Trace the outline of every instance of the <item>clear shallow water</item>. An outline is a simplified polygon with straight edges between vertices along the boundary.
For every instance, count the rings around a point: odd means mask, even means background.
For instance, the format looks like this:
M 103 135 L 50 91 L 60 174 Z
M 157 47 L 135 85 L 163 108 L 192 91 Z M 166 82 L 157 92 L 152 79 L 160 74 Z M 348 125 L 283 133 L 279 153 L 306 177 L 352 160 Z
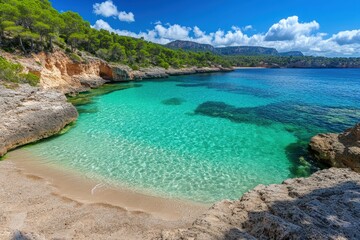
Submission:
M 248 190 L 259 184 L 279 183 L 288 177 L 305 176 L 315 169 L 305 159 L 311 162 L 307 155 L 306 145 L 310 137 L 319 132 L 341 131 L 360 120 L 360 70 L 344 69 L 302 69 L 252 69 L 250 70 L 238 70 L 231 73 L 172 77 L 166 80 L 141 82 L 140 85 L 126 84 L 120 86 L 129 88 L 94 97 L 91 103 L 79 106 L 80 116 L 75 126 L 65 134 L 28 147 L 31 152 L 46 162 L 76 169 L 91 177 L 100 176 L 114 183 L 156 195 L 205 202 L 213 202 L 225 198 L 236 199 Z

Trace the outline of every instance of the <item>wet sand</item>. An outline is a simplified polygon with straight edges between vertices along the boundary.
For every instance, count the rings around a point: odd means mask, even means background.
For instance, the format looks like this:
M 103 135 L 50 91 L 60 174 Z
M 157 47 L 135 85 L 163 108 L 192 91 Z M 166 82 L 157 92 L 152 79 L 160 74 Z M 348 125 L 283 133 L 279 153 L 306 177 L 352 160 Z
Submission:
M 159 235 L 163 229 L 168 229 L 189 227 L 194 220 L 207 210 L 208 205 L 180 200 L 157 197 L 135 192 L 130 189 L 114 187 L 99 181 L 89 179 L 74 171 L 62 170 L 57 167 L 51 166 L 35 159 L 25 149 L 19 149 L 8 154 L 5 160 L 0 162 L 0 180 L 2 184 L 0 191 L 0 239 L 10 239 L 22 235 L 32 236 L 36 239 L 50 239 L 54 238 L 69 239 L 150 239 Z

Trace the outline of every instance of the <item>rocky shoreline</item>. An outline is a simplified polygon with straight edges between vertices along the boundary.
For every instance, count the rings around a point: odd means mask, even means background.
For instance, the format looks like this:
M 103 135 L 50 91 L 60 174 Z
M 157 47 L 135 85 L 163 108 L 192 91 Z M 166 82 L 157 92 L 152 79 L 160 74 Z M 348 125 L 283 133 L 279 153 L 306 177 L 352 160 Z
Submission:
M 244 195 L 239 201 L 223 201 L 215 205 L 193 223 L 192 227 L 179 229 L 174 228 L 165 230 L 160 233 L 159 229 L 149 235 L 141 233 L 142 238 L 165 239 L 308 239 L 358 239 L 360 235 L 360 204 L 360 174 L 348 169 L 337 169 L 334 168 L 317 172 L 309 178 L 290 179 L 279 185 L 259 186 Z M 168 69 L 156 68 L 133 70 L 126 66 L 112 65 L 96 58 L 87 57 L 85 62 L 74 62 L 62 52 L 56 52 L 51 55 L 43 54 L 18 60 L 28 71 L 40 76 L 40 88 L 21 85 L 13 89 L 6 88 L 0 83 L 0 157 L 13 148 L 58 134 L 64 127 L 77 119 L 78 115 L 75 107 L 68 103 L 64 93 L 76 93 L 98 87 L 109 81 L 133 81 L 152 78 L 163 78 L 174 75 L 227 71 L 232 70 L 217 67 L 209 68 Z M 332 166 L 341 167 L 349 167 L 356 171 L 360 170 L 360 124 L 342 134 L 319 134 L 311 140 L 310 146 L 316 158 Z M 105 215 L 98 210 L 109 206 L 86 206 L 86 211 L 81 213 L 90 221 Z M 79 229 L 77 223 L 82 220 L 72 216 L 49 216 L 51 221 L 72 222 L 72 230 Z M 43 230 L 27 239 L 44 239 L 37 234 L 48 236 L 57 236 L 50 230 Z M 87 233 L 88 228 L 82 228 L 83 239 L 96 239 L 99 235 L 95 232 Z M 49 196 L 52 191 L 48 189 L 46 196 L 40 191 L 35 191 L 31 199 L 42 199 Z M 77 202 L 66 208 L 69 213 L 77 207 Z M 121 236 L 122 227 L 114 222 L 118 235 Z M 6 192 L 0 191 L 0 199 L 7 199 Z M 57 231 L 70 230 L 66 226 L 58 226 Z M 116 217 L 109 210 L 107 216 Z M 33 222 L 30 215 L 27 222 Z M 22 235 L 21 231 L 12 236 Z M 141 232 L 141 226 L 136 230 Z
M 90 89 L 99 87 L 107 82 L 115 82 L 138 81 L 146 79 L 151 79 L 166 78 L 170 76 L 185 75 L 203 73 L 226 72 L 233 71 L 233 68 L 224 68 L 220 66 L 206 67 L 190 67 L 177 69 L 173 68 L 166 69 L 159 67 L 140 68 L 139 70 L 134 70 L 126 65 L 108 63 L 98 58 L 90 56 L 82 52 L 82 61 L 75 61 L 62 51 L 59 50 L 52 53 L 41 53 L 26 57 L 13 55 L 2 52 L 2 56 L 14 62 L 18 62 L 25 67 L 26 71 L 30 72 L 40 77 L 40 86 L 45 89 L 56 90 L 66 94 L 74 94 L 86 91 Z
M 76 108 L 72 104 L 68 103 L 64 94 L 54 91 L 37 88 L 26 85 L 21 85 L 14 90 L 2 86 L 0 81 L 0 134 L 0 156 L 3 156 L 8 151 L 17 147 L 49 137 L 61 131 L 64 127 L 77 119 L 78 115 Z
M 360 173 L 360 122 L 353 127 L 339 134 L 332 133 L 324 134 L 319 134 L 313 137 L 309 145 L 311 151 L 317 160 L 322 162 L 329 166 L 335 167 L 346 168 L 350 168 L 355 171 Z
M 46 138 L 58 133 L 67 125 L 77 119 L 78 115 L 77 111 L 67 100 L 64 94 L 68 94 L 72 95 L 82 92 L 87 91 L 92 88 L 96 88 L 108 82 L 115 82 L 138 81 L 145 79 L 165 78 L 175 75 L 180 75 L 231 71 L 233 70 L 219 67 L 207 67 L 199 68 L 195 67 L 178 69 L 166 69 L 158 67 L 146 68 L 138 70 L 133 70 L 129 67 L 124 65 L 111 65 L 100 59 L 94 57 L 83 55 L 83 62 L 78 62 L 71 59 L 62 51 L 56 51 L 53 53 L 43 53 L 35 54 L 30 57 L 22 57 L 4 53 L 1 54 L 9 60 L 18 62 L 25 67 L 26 71 L 34 74 L 40 77 L 40 87 L 36 88 L 28 85 L 21 85 L 12 89 L 6 88 L 0 78 L 0 109 L 1 113 L 0 120 L 0 157 L 6 154 L 7 151 L 26 144 Z
M 201 217 L 196 220 L 190 228 L 167 231 L 163 231 L 159 239 L 173 240 L 178 239 L 196 239 L 200 240 L 221 239 L 360 239 L 360 174 L 347 169 L 332 168 L 320 171 L 307 178 L 288 179 L 281 184 L 266 186 L 260 185 L 247 193 L 239 200 L 233 201 L 224 200 L 214 205 Z

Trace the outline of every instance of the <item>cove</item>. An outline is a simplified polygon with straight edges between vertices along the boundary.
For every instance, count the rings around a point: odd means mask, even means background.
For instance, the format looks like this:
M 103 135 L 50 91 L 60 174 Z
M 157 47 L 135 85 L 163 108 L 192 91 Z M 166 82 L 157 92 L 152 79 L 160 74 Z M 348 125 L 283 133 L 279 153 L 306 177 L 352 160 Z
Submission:
M 46 164 L 51 164 L 73 169 L 91 178 L 96 178 L 151 195 L 210 203 L 223 199 L 237 199 L 245 192 L 259 184 L 279 183 L 290 177 L 307 176 L 321 167 L 313 163 L 311 158 L 307 153 L 307 143 L 312 136 L 320 132 L 333 132 L 342 131 L 360 120 L 360 110 L 358 104 L 360 100 L 360 70 L 356 69 L 242 69 L 235 72 L 171 77 L 164 80 L 159 80 L 109 85 L 104 88 L 90 91 L 70 100 L 76 104 L 80 114 L 78 121 L 65 134 L 25 147 Z

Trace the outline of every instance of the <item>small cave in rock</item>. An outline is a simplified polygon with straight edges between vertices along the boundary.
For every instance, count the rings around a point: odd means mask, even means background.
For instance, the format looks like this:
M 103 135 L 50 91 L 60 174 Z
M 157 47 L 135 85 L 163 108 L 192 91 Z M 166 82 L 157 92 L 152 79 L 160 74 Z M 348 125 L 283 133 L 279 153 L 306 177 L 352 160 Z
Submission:
M 113 80 L 113 73 L 112 68 L 104 64 L 100 65 L 99 69 L 99 73 L 100 77 L 106 80 Z

